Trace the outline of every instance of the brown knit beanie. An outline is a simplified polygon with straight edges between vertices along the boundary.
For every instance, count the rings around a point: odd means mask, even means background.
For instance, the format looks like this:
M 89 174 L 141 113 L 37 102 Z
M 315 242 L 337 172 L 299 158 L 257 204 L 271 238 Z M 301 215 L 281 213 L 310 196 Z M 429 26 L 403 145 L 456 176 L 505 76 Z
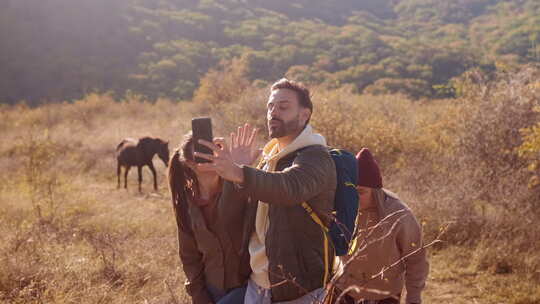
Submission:
M 379 167 L 376 161 L 371 153 L 368 148 L 362 148 L 356 156 L 357 161 L 358 165 L 358 185 L 373 188 L 382 188 L 382 178 Z

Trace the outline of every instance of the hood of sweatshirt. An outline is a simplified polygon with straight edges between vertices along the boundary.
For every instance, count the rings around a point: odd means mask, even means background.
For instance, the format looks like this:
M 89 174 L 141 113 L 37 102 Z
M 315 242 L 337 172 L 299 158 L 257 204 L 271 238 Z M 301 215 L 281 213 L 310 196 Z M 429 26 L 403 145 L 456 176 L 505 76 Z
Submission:
M 269 165 L 268 171 L 273 171 L 275 168 L 275 166 L 280 159 L 297 150 L 308 146 L 315 145 L 321 145 L 326 146 L 326 141 L 324 137 L 319 134 L 314 132 L 312 127 L 308 124 L 300 134 L 288 145 L 283 149 L 279 150 L 278 140 L 275 138 L 268 142 L 263 149 L 262 155 L 263 157 L 263 161 Z

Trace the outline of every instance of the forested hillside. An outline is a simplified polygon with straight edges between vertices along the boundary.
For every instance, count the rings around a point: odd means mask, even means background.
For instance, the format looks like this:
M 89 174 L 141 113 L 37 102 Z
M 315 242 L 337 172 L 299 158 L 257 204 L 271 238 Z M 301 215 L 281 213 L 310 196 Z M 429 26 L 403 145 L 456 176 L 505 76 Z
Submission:
M 451 79 L 476 66 L 488 72 L 498 69 L 512 69 L 525 63 L 540 62 L 540 2 L 536 0 L 326 0 L 200 0 L 47 0 L 3 0 L 0 7 L 0 102 L 14 103 L 24 99 L 33 104 L 43 101 L 76 99 L 92 91 L 111 91 L 122 96 L 128 91 L 152 98 L 165 97 L 180 100 L 190 99 L 202 78 L 210 69 L 222 67 L 234 61 L 250 81 L 263 84 L 285 74 L 305 82 L 321 84 L 333 89 L 350 83 L 357 92 L 380 93 L 404 93 L 413 98 L 454 96 L 455 92 Z

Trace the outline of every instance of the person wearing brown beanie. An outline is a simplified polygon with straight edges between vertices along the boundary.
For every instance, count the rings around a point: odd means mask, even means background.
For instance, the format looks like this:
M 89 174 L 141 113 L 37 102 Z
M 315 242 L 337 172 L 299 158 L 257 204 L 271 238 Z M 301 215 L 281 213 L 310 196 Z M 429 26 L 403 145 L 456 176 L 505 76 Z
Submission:
M 399 304 L 404 285 L 406 292 L 405 304 L 421 303 L 421 293 L 425 285 L 429 269 L 426 252 L 423 246 L 421 227 L 409 207 L 404 203 L 393 193 L 383 188 L 383 184 L 381 172 L 377 162 L 368 148 L 362 148 L 356 157 L 358 164 L 358 184 L 357 188 L 360 206 L 357 221 L 356 247 L 351 255 L 342 257 L 339 273 L 340 277 L 337 286 L 341 291 L 352 286 L 357 286 L 356 290 L 349 291 L 340 303 L 385 304 Z

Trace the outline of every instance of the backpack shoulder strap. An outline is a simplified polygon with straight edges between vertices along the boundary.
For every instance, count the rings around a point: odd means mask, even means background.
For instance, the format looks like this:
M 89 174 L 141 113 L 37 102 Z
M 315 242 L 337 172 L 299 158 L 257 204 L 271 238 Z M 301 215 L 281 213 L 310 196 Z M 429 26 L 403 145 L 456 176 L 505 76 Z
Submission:
M 324 244 L 324 265 L 325 269 L 323 279 L 323 286 L 325 286 L 328 281 L 331 270 L 330 267 L 333 267 L 333 265 L 330 265 L 329 256 L 329 252 L 330 248 L 328 229 L 323 223 L 320 218 L 309 205 L 307 202 L 302 202 L 302 206 L 310 216 L 313 220 L 316 223 L 320 226 L 323 232 Z
M 328 227 L 325 226 L 319 216 L 318 216 L 307 202 L 303 202 L 302 205 L 302 206 L 310 216 L 316 224 L 317 223 L 324 231 L 328 232 Z

